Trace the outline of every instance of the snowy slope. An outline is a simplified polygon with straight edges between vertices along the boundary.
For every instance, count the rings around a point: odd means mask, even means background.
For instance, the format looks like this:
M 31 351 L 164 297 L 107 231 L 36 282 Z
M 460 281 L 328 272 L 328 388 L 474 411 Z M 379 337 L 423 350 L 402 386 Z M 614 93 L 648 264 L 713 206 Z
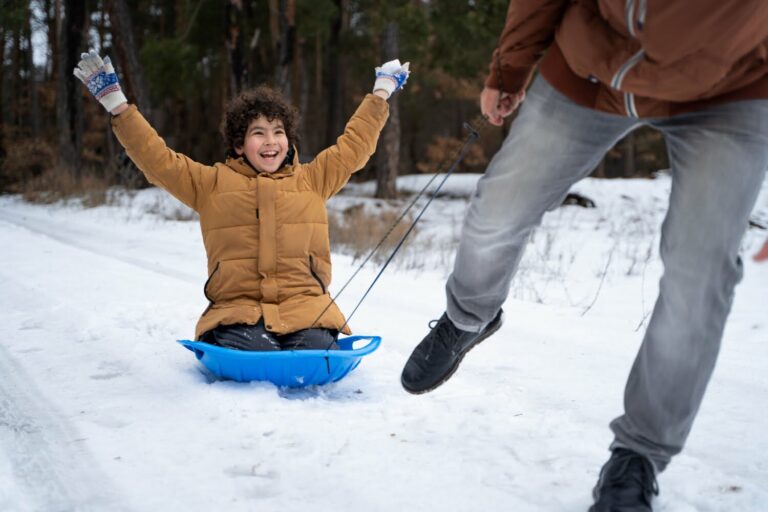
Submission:
M 406 260 L 420 254 L 417 241 L 396 267 L 390 268 L 351 322 L 356 332 L 381 334 L 385 343 L 345 380 L 325 388 L 291 391 L 260 383 L 209 382 L 191 354 L 173 341 L 189 336 L 204 306 L 205 259 L 196 222 L 163 220 L 179 207 L 158 190 L 147 190 L 113 205 L 83 211 L 75 205 L 33 206 L 12 197 L 0 197 L 0 324 L 5 328 L 0 343 L 0 511 L 99 510 L 236 511 L 275 510 L 584 511 L 611 438 L 606 423 L 621 412 L 622 388 L 654 300 L 661 269 L 656 248 L 670 182 L 665 177 L 655 180 L 585 181 L 576 188 L 599 203 L 595 210 L 566 207 L 549 214 L 530 245 L 506 308 L 507 322 L 498 334 L 474 350 L 448 384 L 425 396 L 410 396 L 399 387 L 399 373 L 412 348 L 426 332 L 428 321 L 442 313 L 444 278 L 451 269 L 445 255 L 423 254 L 427 266 L 413 271 Z M 745 258 L 746 276 L 739 289 L 718 365 L 688 447 L 660 478 L 659 511 L 768 511 L 768 300 L 768 267 Z M 453 246 L 467 200 L 456 198 L 435 201 L 417 235 L 433 247 Z M 377 271 L 371 265 L 339 300 L 343 310 L 350 311 Z M 334 255 L 335 289 L 355 270 L 350 256 Z M 456 176 L 450 179 L 452 197 L 469 194 L 476 176 Z M 365 185 L 352 187 L 329 206 L 338 210 L 356 202 Z M 767 233 L 750 229 L 744 241 L 745 256 L 755 252 Z M 419 189 L 425 177 L 405 177 L 400 187 Z M 768 194 L 764 189 L 757 214 L 768 210 Z

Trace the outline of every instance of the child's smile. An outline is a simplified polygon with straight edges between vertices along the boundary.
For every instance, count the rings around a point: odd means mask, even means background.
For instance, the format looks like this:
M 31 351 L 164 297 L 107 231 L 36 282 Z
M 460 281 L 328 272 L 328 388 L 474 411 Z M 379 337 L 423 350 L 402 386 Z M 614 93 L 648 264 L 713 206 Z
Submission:
M 260 171 L 271 173 L 279 169 L 288 152 L 288 139 L 282 121 L 278 119 L 270 120 L 260 115 L 250 123 L 246 132 L 243 146 L 235 149 L 238 155 L 244 154 L 253 167 Z

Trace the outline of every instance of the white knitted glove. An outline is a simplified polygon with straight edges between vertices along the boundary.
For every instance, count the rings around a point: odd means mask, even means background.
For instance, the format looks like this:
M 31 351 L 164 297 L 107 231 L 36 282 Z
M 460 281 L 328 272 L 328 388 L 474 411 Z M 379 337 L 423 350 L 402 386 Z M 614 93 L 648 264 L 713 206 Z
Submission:
M 102 60 L 95 50 L 91 49 L 88 53 L 81 53 L 81 60 L 73 71 L 73 74 L 85 84 L 89 90 L 104 107 L 109 113 L 118 106 L 128 101 L 122 91 L 116 74 L 109 57 Z
M 400 90 L 405 84 L 410 73 L 409 68 L 409 61 L 402 65 L 399 60 L 395 59 L 375 68 L 376 75 L 376 79 L 373 90 L 384 90 L 390 95 L 395 91 Z

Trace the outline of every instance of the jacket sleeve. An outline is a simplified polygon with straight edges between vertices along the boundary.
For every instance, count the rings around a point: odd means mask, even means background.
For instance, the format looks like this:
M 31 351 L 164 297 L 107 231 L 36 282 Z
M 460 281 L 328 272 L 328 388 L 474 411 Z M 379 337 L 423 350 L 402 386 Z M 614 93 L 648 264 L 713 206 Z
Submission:
M 532 77 L 534 69 L 546 50 L 553 42 L 556 29 L 570 0 L 510 0 L 504 27 L 497 47 L 493 53 L 490 65 L 490 72 L 485 82 L 486 87 L 510 93 L 516 93 L 524 89 Z
M 151 126 L 133 104 L 127 110 L 112 118 L 113 131 L 129 157 L 145 175 L 149 182 L 164 189 L 185 204 L 197 211 L 203 191 L 215 181 L 215 168 L 198 163 L 184 155 L 173 151 L 166 146 L 165 142 Z
M 385 100 L 373 94 L 367 94 L 353 116 L 348 122 L 343 133 L 337 140 L 336 144 L 324 150 L 311 162 L 306 166 L 307 176 L 311 187 L 326 199 L 338 192 L 347 182 L 352 173 L 363 168 L 375 150 L 380 133 L 384 126 L 388 117 L 389 105 Z

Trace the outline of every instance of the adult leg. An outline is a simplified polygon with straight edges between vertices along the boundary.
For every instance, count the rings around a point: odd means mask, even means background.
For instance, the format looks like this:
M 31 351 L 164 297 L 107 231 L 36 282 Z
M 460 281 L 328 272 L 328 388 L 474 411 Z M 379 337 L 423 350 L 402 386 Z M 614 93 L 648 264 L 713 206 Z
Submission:
M 465 219 L 453 271 L 447 283 L 447 315 L 455 326 L 464 331 L 479 332 L 496 316 L 508 294 L 511 280 L 517 268 L 530 233 L 540 223 L 544 213 L 559 206 L 571 186 L 594 169 L 607 150 L 636 125 L 636 121 L 622 116 L 608 114 L 578 106 L 553 88 L 539 76 L 531 89 L 503 145 L 493 158 L 480 182 Z
M 207 332 L 200 337 L 202 341 L 224 347 L 237 350 L 254 351 L 272 351 L 281 350 L 281 346 L 274 334 L 266 330 L 262 319 L 255 325 L 241 324 L 221 325 Z
M 501 307 L 509 292 L 510 281 L 517 267 L 530 233 L 540 222 L 545 211 L 559 206 L 573 183 L 589 173 L 613 144 L 637 124 L 634 120 L 577 106 L 539 77 L 533 86 L 501 149 L 497 152 L 479 183 L 465 220 L 453 272 L 446 285 L 447 310 L 413 351 L 402 371 L 401 384 L 406 391 L 418 394 L 436 389 L 451 377 L 468 351 L 498 330 L 502 322 Z
M 735 286 L 742 277 L 742 264 L 738 254 L 739 246 L 768 164 L 768 101 L 757 100 L 733 103 L 652 123 L 665 133 L 672 169 L 672 188 L 668 213 L 662 227 L 661 255 L 664 266 L 659 295 L 643 342 L 629 376 L 624 399 L 625 413 L 610 424 L 616 438 L 612 447 L 624 447 L 649 457 L 659 471 L 664 469 L 672 456 L 680 452 L 689 433 L 715 364 L 725 323 L 730 310 Z

